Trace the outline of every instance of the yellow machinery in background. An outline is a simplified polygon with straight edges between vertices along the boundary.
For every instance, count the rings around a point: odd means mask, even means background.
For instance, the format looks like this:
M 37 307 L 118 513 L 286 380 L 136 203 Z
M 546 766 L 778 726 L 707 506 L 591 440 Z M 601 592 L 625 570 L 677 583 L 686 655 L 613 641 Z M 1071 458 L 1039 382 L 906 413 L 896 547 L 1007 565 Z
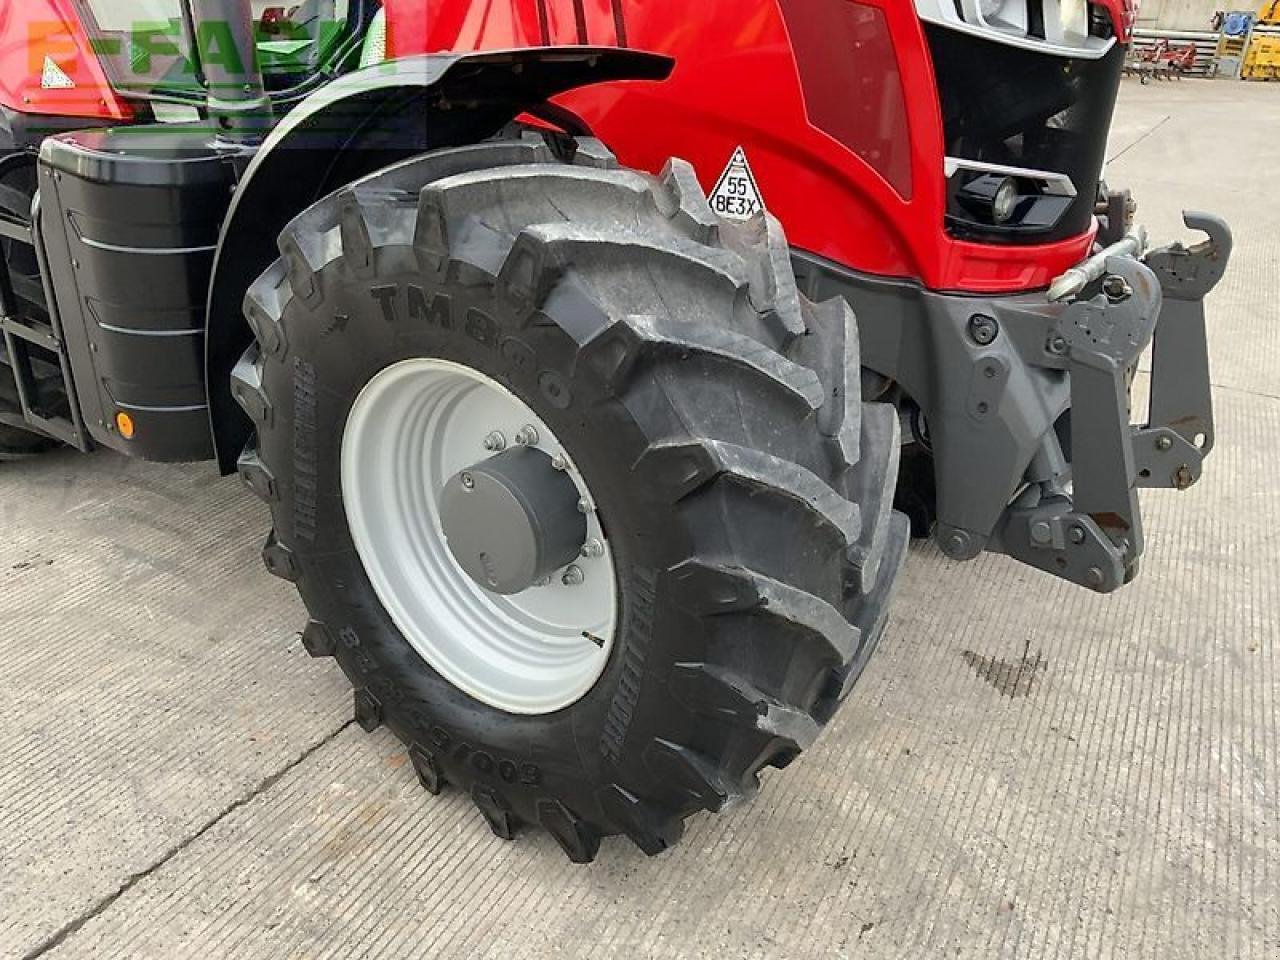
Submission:
M 1266 0 L 1258 12 L 1241 66 L 1240 78 L 1253 80 L 1280 79 L 1280 0 Z

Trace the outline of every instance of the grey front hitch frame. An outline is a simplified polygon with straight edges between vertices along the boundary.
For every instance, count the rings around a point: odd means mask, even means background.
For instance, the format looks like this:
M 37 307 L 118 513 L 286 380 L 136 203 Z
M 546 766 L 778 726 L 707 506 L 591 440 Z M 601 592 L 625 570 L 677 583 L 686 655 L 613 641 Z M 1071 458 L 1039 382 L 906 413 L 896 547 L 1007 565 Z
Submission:
M 987 551 L 1001 552 L 1049 573 L 1100 592 L 1113 591 L 1135 577 L 1144 542 L 1137 490 L 1147 486 L 1185 489 L 1197 482 L 1215 441 L 1203 301 L 1224 275 L 1232 248 L 1230 228 L 1216 215 L 1185 213 L 1185 224 L 1208 235 L 1193 247 L 1177 243 L 1146 253 L 1142 230 L 1131 231 L 1060 278 L 1051 290 L 1006 296 L 977 296 L 928 290 L 915 282 L 863 275 L 804 251 L 792 251 L 801 290 L 814 301 L 843 296 L 858 314 L 865 398 L 897 402 L 908 421 L 903 432 L 931 461 L 934 484 L 921 496 L 934 507 L 932 533 L 943 553 L 953 560 L 968 561 Z M 1130 393 L 1140 357 L 1153 342 L 1149 420 L 1131 425 Z
M 1208 239 L 1190 248 L 1178 243 L 1149 252 L 1141 261 L 1131 256 L 1106 257 L 1099 292 L 1043 316 L 1045 338 L 1040 354 L 1023 354 L 1030 365 L 1067 373 L 1070 386 L 1070 426 L 1065 457 L 1058 434 L 1045 436 L 1047 450 L 1037 455 L 1022 491 L 1004 513 L 989 546 L 1036 567 L 1101 592 L 1111 592 L 1134 578 L 1144 546 L 1138 488 L 1188 489 L 1201 478 L 1204 460 L 1215 443 L 1204 304 L 1204 299 L 1222 278 L 1233 246 L 1226 222 L 1213 215 L 1188 212 L 1183 215 L 1187 227 L 1207 233 Z M 1148 423 L 1130 425 L 1129 381 L 1148 343 L 1153 346 Z M 1069 460 L 1070 490 L 1065 471 L 1044 470 L 1044 463 L 1065 465 Z

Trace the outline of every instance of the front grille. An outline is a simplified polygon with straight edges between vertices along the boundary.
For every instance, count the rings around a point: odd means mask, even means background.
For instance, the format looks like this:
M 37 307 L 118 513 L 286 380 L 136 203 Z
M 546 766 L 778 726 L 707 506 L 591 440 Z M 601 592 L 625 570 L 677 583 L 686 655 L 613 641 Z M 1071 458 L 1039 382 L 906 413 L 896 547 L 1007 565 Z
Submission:
M 1076 201 L 1053 227 L 1037 232 L 989 237 L 1000 242 L 1043 243 L 1076 237 L 1090 229 L 1125 52 L 1118 43 L 1101 59 L 1065 58 L 1007 45 L 950 29 L 925 24 L 940 94 L 947 155 L 961 159 L 1067 174 L 1077 190 Z M 981 230 L 964 228 L 970 239 L 981 239 Z

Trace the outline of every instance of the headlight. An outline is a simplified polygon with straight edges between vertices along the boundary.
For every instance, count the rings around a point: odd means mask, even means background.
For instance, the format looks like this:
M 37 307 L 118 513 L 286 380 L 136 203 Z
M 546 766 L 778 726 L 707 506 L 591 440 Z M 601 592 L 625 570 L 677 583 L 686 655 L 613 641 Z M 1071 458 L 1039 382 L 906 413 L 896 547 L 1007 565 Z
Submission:
M 1016 36 L 1027 36 L 1029 29 L 1027 0 L 976 0 L 976 13 L 980 16 L 971 20 L 976 25 L 985 25 Z
M 1089 16 L 1087 0 L 1045 0 L 1046 39 L 1052 42 L 1080 42 L 1089 35 Z
M 1011 177 L 989 174 L 980 176 L 961 187 L 957 198 L 963 206 L 986 221 L 997 226 L 1005 224 L 1012 218 L 1021 199 L 1017 182 Z

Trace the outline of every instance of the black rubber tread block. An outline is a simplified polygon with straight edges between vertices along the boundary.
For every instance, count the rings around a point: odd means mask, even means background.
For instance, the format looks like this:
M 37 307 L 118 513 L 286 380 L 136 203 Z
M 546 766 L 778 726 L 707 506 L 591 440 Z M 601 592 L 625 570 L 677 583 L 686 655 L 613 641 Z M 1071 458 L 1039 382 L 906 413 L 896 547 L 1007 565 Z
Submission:
M 745 568 L 732 568 L 697 560 L 690 560 L 671 569 L 666 575 L 674 594 L 675 601 L 688 611 L 703 616 L 718 616 L 747 613 L 780 621 L 813 637 L 827 650 L 827 660 L 842 664 L 849 661 L 857 650 L 860 640 L 860 631 L 826 600 Z
M 903 514 L 894 511 L 890 524 L 882 567 L 875 591 L 863 600 L 856 613 L 856 622 L 863 640 L 855 656 L 847 665 L 837 669 L 829 676 L 824 693 L 815 709 L 815 715 L 825 722 L 849 695 L 873 654 L 889 622 L 893 587 L 907 559 L 910 536 L 910 520 Z
M 747 336 L 721 328 L 687 325 L 673 319 L 650 316 L 631 316 L 617 320 L 581 348 L 577 362 L 589 364 L 617 393 L 624 390 L 630 378 L 643 368 L 644 360 L 685 360 L 693 353 L 738 366 L 759 375 L 762 388 L 772 387 L 810 411 L 816 411 L 825 401 L 825 392 L 816 373 L 790 361 L 767 346 Z
M 372 732 L 378 729 L 382 724 L 384 719 L 382 705 L 376 696 L 367 689 L 356 689 L 353 693 L 353 714 L 356 722 L 365 732 Z
M 747 678 L 726 667 L 705 663 L 681 663 L 675 665 L 669 683 L 673 695 L 693 713 L 721 720 L 742 728 L 757 730 L 774 737 L 784 739 L 798 751 L 807 749 L 820 733 L 820 723 L 806 711 L 780 701 L 756 689 Z
M 273 407 L 263 387 L 263 359 L 258 345 L 254 342 L 233 370 L 231 386 L 233 397 L 258 428 L 271 426 L 273 414 Z
M 667 196 L 659 198 L 660 209 L 694 240 L 704 244 L 715 244 L 720 240 L 722 221 L 715 215 L 699 182 L 694 167 L 684 160 L 673 159 L 668 162 L 660 177 Z
M 508 841 L 513 840 L 517 831 L 518 823 L 509 806 L 497 791 L 491 787 L 477 783 L 472 787 L 471 794 L 474 803 L 486 820 L 495 836 Z
M 268 538 L 262 550 L 262 558 L 268 572 L 277 577 L 292 582 L 298 582 L 299 570 L 293 551 L 283 544 L 279 542 L 273 529 Z
M 596 798 L 609 821 L 625 834 L 647 855 L 655 856 L 675 845 L 683 834 L 683 824 L 680 818 L 664 812 L 647 803 L 619 785 L 613 784 L 598 790 Z
M 301 636 L 304 648 L 312 658 L 321 658 L 333 656 L 336 650 L 336 641 L 326 624 L 321 621 L 310 619 Z
M 443 769 L 433 752 L 413 743 L 408 749 L 408 756 L 421 785 L 428 793 L 439 796 L 447 782 Z
M 726 777 L 713 761 L 688 747 L 659 738 L 652 741 L 645 749 L 644 763 L 656 779 L 669 787 L 675 787 L 683 791 L 704 810 L 717 814 L 732 802 L 742 798 L 746 794 L 742 788 L 732 786 Z
M 255 445 L 251 442 L 238 458 L 237 467 L 238 474 L 244 485 L 266 503 L 270 504 L 278 500 L 278 486 L 274 475 L 262 460 Z
M 582 137 L 577 139 L 577 148 L 574 154 L 573 165 L 605 170 L 618 169 L 619 163 L 613 152 L 601 141 L 595 138 Z
M 635 465 L 637 474 L 664 491 L 673 503 L 683 500 L 714 481 L 729 482 L 742 486 L 753 496 L 773 496 L 798 505 L 809 511 L 817 522 L 833 531 L 846 549 L 858 541 L 861 525 L 859 506 L 839 494 L 821 478 L 803 466 L 749 447 L 712 440 L 653 445 Z
M 593 862 L 598 852 L 601 839 L 599 832 L 589 823 L 579 817 L 558 800 L 546 799 L 537 802 L 538 822 L 555 839 L 572 862 L 582 864 Z
M 896 409 L 890 404 L 870 403 L 863 406 L 861 447 L 865 454 L 850 475 L 850 496 L 864 506 L 862 533 L 857 544 L 850 548 L 847 556 L 857 572 L 857 585 L 862 594 L 869 594 L 877 583 L 890 532 L 894 498 L 901 455 L 901 428 Z
M 288 282 L 287 265 L 281 260 L 277 260 L 254 283 L 246 293 L 242 309 L 262 353 L 279 360 L 287 353 L 288 345 L 281 321 L 285 305 L 293 294 Z
M 827 401 L 818 413 L 818 427 L 823 434 L 836 440 L 842 460 L 847 467 L 854 467 L 861 459 L 861 418 L 864 405 L 861 398 L 860 345 L 856 316 L 846 301 L 838 298 L 816 305 L 805 303 L 805 312 L 809 317 L 810 335 L 796 340 L 787 353 L 790 359 L 816 371 L 824 385 Z

